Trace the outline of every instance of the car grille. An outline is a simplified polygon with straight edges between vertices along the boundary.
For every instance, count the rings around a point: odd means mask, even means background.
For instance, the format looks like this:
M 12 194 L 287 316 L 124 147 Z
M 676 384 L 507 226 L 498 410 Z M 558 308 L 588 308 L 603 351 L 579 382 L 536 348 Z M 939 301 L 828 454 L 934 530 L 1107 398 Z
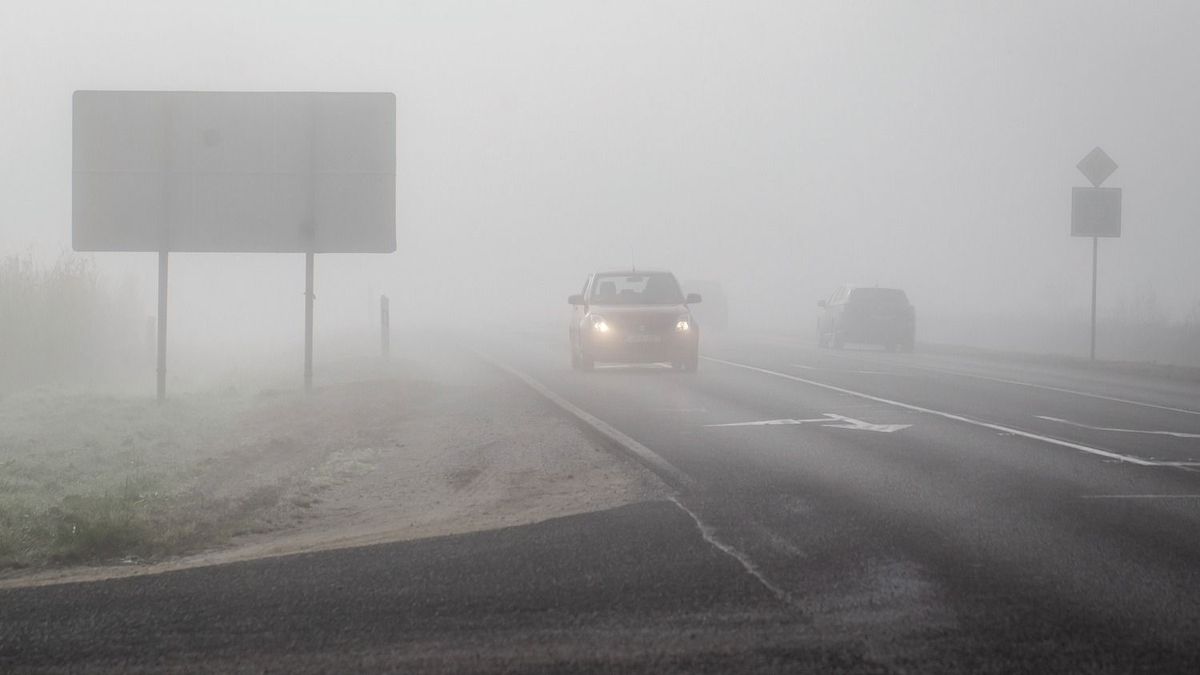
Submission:
M 606 317 L 616 330 L 626 333 L 660 333 L 672 331 L 678 317 L 670 314 L 649 314 L 645 315 L 617 315 L 610 317 Z

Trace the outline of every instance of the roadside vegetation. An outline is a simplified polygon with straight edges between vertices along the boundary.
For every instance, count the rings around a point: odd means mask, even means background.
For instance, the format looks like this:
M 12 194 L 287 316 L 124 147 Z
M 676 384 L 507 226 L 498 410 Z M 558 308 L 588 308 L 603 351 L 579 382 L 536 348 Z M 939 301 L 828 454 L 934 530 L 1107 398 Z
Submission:
M 112 288 L 103 282 L 90 258 L 70 253 L 61 256 L 52 264 L 40 264 L 30 255 L 9 255 L 0 259 L 0 345 L 4 351 L 0 363 L 0 394 L 42 384 L 79 383 L 133 364 L 139 359 L 145 360 L 145 345 L 138 328 L 145 323 L 134 287 Z

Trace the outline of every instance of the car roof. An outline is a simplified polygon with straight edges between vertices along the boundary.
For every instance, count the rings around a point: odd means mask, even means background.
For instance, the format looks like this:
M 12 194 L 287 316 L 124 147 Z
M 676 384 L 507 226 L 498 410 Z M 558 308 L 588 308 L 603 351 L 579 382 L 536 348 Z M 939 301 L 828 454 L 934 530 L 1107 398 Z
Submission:
M 594 274 L 598 276 L 617 275 L 665 274 L 673 274 L 669 271 L 660 269 L 620 269 L 616 270 L 611 270 L 599 271 Z
M 853 290 L 863 288 L 886 290 L 892 290 L 903 291 L 903 289 L 896 287 L 883 287 L 876 285 L 867 285 L 845 284 L 842 286 L 849 290 Z

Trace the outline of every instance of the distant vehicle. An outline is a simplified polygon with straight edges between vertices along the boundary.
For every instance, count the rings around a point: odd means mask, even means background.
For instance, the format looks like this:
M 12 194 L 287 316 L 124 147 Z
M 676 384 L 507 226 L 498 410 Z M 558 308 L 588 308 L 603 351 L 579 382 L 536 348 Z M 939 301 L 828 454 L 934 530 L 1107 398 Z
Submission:
M 817 334 L 818 346 L 841 348 L 847 343 L 879 344 L 892 351 L 898 348 L 904 351 L 912 351 L 915 339 L 915 309 L 909 302 L 903 290 L 891 288 L 842 286 L 827 299 L 817 302 L 822 311 L 818 319 Z
M 694 317 L 705 326 L 706 331 L 724 331 L 729 324 L 728 306 L 725 295 L 719 282 L 710 280 L 685 280 L 682 285 L 686 291 L 699 293 L 704 299 L 703 306 L 692 309 Z
M 632 270 L 595 273 L 589 276 L 580 294 L 570 296 L 567 301 L 574 307 L 570 324 L 571 364 L 577 370 L 591 370 L 596 362 L 641 363 L 668 362 L 677 370 L 693 372 L 698 369 L 699 326 L 687 305 L 701 302 L 701 295 L 694 293 L 684 295 L 674 275 L 669 272 Z

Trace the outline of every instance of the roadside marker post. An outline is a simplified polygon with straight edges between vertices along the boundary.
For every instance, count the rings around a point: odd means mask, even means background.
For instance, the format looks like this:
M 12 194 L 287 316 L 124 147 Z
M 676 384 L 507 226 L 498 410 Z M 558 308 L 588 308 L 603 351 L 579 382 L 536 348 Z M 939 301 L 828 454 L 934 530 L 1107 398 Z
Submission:
M 1072 188 L 1071 236 L 1091 237 L 1093 241 L 1090 337 L 1089 359 L 1095 361 L 1096 343 L 1096 321 L 1098 266 L 1098 241 L 1100 237 L 1120 237 L 1122 192 L 1121 188 L 1101 188 L 1101 184 L 1119 167 L 1100 147 L 1096 147 L 1078 163 L 1077 167 L 1092 184 L 1092 188 L 1080 187 Z

